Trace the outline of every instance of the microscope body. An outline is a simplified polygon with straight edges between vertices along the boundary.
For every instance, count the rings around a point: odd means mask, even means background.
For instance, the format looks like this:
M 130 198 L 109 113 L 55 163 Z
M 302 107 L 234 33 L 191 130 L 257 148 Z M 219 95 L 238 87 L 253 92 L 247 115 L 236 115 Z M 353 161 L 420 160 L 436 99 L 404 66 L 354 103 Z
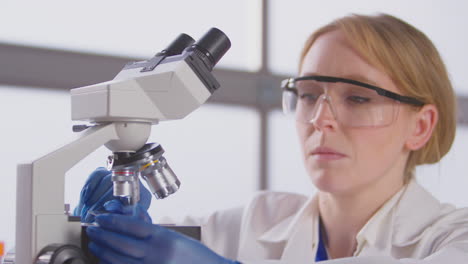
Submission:
M 136 64 L 129 64 L 111 81 L 71 90 L 72 118 L 74 120 L 88 120 L 94 122 L 104 122 L 125 121 L 148 122 L 156 124 L 160 121 L 179 119 L 183 118 L 204 103 L 212 94 L 199 79 L 196 72 L 191 69 L 190 59 L 184 60 L 184 55 L 179 55 L 163 61 L 152 71 L 141 72 L 143 66 Z M 220 86 L 214 78 L 210 85 Z
M 167 48 L 149 60 L 127 64 L 113 80 L 71 90 L 72 120 L 88 122 L 91 126 L 83 125 L 78 139 L 32 162 L 18 165 L 17 186 L 16 243 L 14 260 L 8 260 L 4 263 L 29 264 L 44 264 L 81 263 L 88 263 L 79 251 L 81 231 L 81 222 L 64 212 L 64 197 L 65 173 L 82 159 L 103 145 L 113 152 L 114 157 L 124 156 L 132 160 L 136 154 L 140 155 L 149 137 L 152 125 L 161 121 L 181 119 L 203 104 L 219 86 L 211 71 L 214 66 L 230 47 L 230 41 L 220 30 L 213 28 L 198 41 L 194 43 L 193 39 L 183 34 Z M 125 188 L 126 184 L 132 184 L 134 179 L 117 177 L 113 173 L 114 195 L 129 198 L 130 203 L 138 202 L 139 194 L 130 188 Z M 160 170 L 166 174 L 172 173 L 161 153 L 160 149 L 152 148 L 151 155 L 143 155 L 156 170 Z M 149 179 L 142 176 L 149 185 L 156 198 L 163 198 L 179 188 L 163 186 L 163 191 L 153 190 L 152 185 L 158 179 Z M 60 249 L 61 253 L 52 252 L 56 245 L 66 245 L 65 249 Z M 151 177 L 155 173 L 148 173 L 146 177 Z

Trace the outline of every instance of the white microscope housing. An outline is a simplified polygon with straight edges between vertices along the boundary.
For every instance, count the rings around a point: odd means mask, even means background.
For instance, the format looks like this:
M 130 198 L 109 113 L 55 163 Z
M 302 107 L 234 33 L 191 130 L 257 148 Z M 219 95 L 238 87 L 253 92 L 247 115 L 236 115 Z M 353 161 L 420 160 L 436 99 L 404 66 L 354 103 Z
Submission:
M 83 131 L 78 139 L 32 162 L 18 165 L 17 185 L 16 246 L 14 259 L 6 257 L 5 263 L 29 264 L 33 263 L 50 264 L 69 263 L 87 263 L 78 252 L 73 251 L 80 247 L 81 222 L 64 213 L 64 199 L 65 173 L 77 163 L 103 144 L 114 153 L 133 153 L 144 146 L 150 134 L 151 126 L 161 121 L 181 119 L 202 105 L 220 85 L 210 71 L 230 47 L 230 42 L 226 35 L 216 28 L 212 28 L 200 39 L 194 43 L 193 39 L 184 33 L 167 48 L 149 60 L 127 64 L 113 80 L 71 90 L 72 120 L 83 121 L 92 124 L 79 127 Z M 55 253 L 50 249 L 52 245 L 67 245 L 73 247 Z
M 82 120 L 94 122 L 147 122 L 155 124 L 159 121 L 181 119 L 203 104 L 212 94 L 199 79 L 197 75 L 190 67 L 185 60 L 177 60 L 171 63 L 160 64 L 153 71 L 141 72 L 142 67 L 128 68 L 121 71 L 114 79 L 110 81 L 71 90 L 72 120 Z

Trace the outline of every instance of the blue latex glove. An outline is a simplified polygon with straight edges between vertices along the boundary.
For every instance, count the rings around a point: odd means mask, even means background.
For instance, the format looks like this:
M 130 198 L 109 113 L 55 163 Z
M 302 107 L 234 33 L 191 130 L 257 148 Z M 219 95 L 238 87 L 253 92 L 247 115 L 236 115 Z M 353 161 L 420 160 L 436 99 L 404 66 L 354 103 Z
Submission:
M 152 222 L 151 218 L 148 214 L 147 212 L 147 208 L 144 208 L 141 204 L 131 205 L 124 205 L 121 200 L 116 199 L 106 202 L 104 205 L 105 210 L 110 213 L 127 215 L 130 216 L 134 216 L 142 220 L 147 223 L 151 224 Z
M 117 198 L 113 196 L 113 189 L 112 191 L 113 184 L 111 180 L 111 172 L 101 167 L 95 170 L 88 178 L 80 194 L 80 202 L 74 211 L 74 215 L 80 216 L 82 222 L 89 223 L 94 222 L 95 215 L 88 212 L 94 212 L 99 213 L 105 210 L 104 204 L 109 201 Z M 140 183 L 140 199 L 139 203 L 146 211 L 149 207 L 151 202 L 151 193 Z
M 91 252 L 101 260 L 100 263 L 124 264 L 142 263 L 140 264 L 189 264 L 193 263 L 214 264 L 239 264 L 239 262 L 227 259 L 217 254 L 199 242 L 179 233 L 151 223 L 145 220 L 146 211 L 142 210 L 141 206 L 135 206 L 132 215 L 108 214 L 97 215 L 96 220 L 100 227 L 91 226 L 87 228 L 87 233 L 92 242 L 88 245 Z

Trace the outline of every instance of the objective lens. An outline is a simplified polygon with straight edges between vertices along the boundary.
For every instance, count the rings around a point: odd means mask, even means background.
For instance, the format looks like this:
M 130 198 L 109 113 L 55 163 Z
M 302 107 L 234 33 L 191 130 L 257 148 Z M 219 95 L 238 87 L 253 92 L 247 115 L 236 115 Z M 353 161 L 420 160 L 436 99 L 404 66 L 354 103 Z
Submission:
M 139 181 L 138 176 L 134 170 L 127 168 L 112 170 L 113 192 L 114 196 L 122 198 L 124 203 L 128 205 L 135 204 L 140 200 L 140 192 Z
M 154 160 L 154 161 L 144 166 L 142 171 L 140 171 L 140 175 L 144 178 L 151 190 L 151 191 L 157 199 L 162 199 L 174 193 L 178 190 L 180 186 L 180 182 L 175 174 L 167 163 L 166 159 L 161 156 L 158 160 Z
M 163 156 L 164 150 L 161 145 L 154 143 L 146 143 L 141 149 L 134 153 L 129 153 L 121 152 L 113 154 L 111 163 L 112 165 L 112 179 L 114 183 L 114 196 L 118 196 L 127 199 L 132 203 L 138 202 L 140 191 L 138 176 L 141 176 L 147 183 L 151 191 L 157 199 L 163 199 L 179 190 L 180 182 L 175 174 L 169 166 L 166 160 Z

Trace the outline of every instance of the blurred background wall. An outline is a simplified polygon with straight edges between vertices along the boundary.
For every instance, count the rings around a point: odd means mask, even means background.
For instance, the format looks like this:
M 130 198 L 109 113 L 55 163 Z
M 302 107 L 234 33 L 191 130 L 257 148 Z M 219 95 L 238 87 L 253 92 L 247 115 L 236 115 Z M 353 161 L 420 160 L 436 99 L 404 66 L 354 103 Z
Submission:
M 182 182 L 181 191 L 165 200 L 152 202 L 150 213 L 155 218 L 168 215 L 177 220 L 187 215 L 204 215 L 217 209 L 242 205 L 257 190 L 273 190 L 295 192 L 311 195 L 315 191 L 304 170 L 294 127 L 294 120 L 281 114 L 279 83 L 284 78 L 296 74 L 299 55 L 303 42 L 312 31 L 336 18 L 351 13 L 371 14 L 383 12 L 398 16 L 422 30 L 433 40 L 446 63 L 458 96 L 459 110 L 457 137 L 450 153 L 438 165 L 424 166 L 417 169 L 417 179 L 441 200 L 460 206 L 468 206 L 467 186 L 468 156 L 468 74 L 465 73 L 468 59 L 468 36 L 464 30 L 468 23 L 468 2 L 455 0 L 417 0 L 413 1 L 357 0 L 353 1 L 249 0 L 227 1 L 206 0 L 190 1 L 157 1 L 83 0 L 76 2 L 53 0 L 32 1 L 16 0 L 3 0 L 0 4 L 0 111 L 1 115 L 0 160 L 2 167 L 0 194 L 0 239 L 6 242 L 7 248 L 14 247 L 15 236 L 16 167 L 18 163 L 35 159 L 55 149 L 76 137 L 71 131 L 69 89 L 112 79 L 126 62 L 150 58 L 183 32 L 197 39 L 211 27 L 218 27 L 230 37 L 233 46 L 214 71 L 222 86 L 208 102 L 182 121 L 163 122 L 153 127 L 151 141 L 160 142 L 166 151 L 166 158 Z M 67 173 L 65 201 L 73 208 L 78 201 L 80 190 L 87 177 L 96 167 L 104 166 L 109 151 L 102 147 L 83 160 Z

